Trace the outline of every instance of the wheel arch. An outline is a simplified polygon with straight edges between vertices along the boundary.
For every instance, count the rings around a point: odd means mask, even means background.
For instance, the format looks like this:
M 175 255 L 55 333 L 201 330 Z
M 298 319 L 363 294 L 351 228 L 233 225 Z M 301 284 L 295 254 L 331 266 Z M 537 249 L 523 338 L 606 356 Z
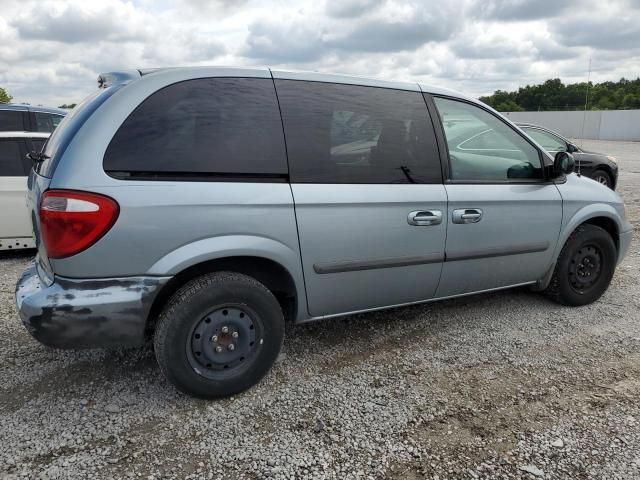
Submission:
M 616 247 L 616 251 L 619 251 L 620 246 L 619 243 L 619 235 L 620 231 L 618 226 L 616 222 L 610 217 L 606 216 L 594 216 L 596 217 L 591 217 L 580 224 L 580 225 L 589 224 L 597 226 L 607 231 L 611 237 Z
M 623 229 L 622 220 L 613 206 L 605 203 L 593 203 L 585 206 L 575 212 L 562 228 L 559 240 L 556 249 L 556 254 L 554 258 L 559 254 L 570 235 L 582 224 L 590 224 L 598 226 L 607 231 L 611 236 L 618 249 L 619 247 L 619 234 Z
M 537 291 L 543 290 L 548 286 L 554 272 L 558 257 L 570 235 L 580 226 L 584 224 L 588 224 L 595 225 L 607 231 L 612 238 L 617 251 L 619 252 L 620 248 L 620 239 L 619 234 L 622 230 L 622 225 L 619 217 L 614 208 L 606 204 L 593 204 L 584 207 L 575 213 L 562 229 L 555 250 L 552 263 L 543 278 L 539 279 L 534 288 Z
M 201 240 L 184 246 L 158 260 L 149 270 L 150 274 L 172 276 L 155 298 L 148 315 L 146 331 L 148 335 L 153 331 L 157 317 L 173 294 L 188 281 L 201 275 L 217 271 L 231 271 L 251 276 L 266 286 L 277 298 L 282 308 L 286 320 L 297 320 L 307 317 L 306 308 L 306 296 L 299 253 L 280 242 L 269 238 L 234 235 Z

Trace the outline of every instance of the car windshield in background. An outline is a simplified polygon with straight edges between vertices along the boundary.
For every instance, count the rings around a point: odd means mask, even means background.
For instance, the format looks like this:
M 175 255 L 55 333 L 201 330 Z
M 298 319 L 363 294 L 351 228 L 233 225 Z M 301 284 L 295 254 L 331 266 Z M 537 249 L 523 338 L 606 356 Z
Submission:
M 549 133 L 537 128 L 532 128 L 524 127 L 523 130 L 532 138 L 538 143 L 547 151 L 553 153 L 561 151 L 566 151 L 567 147 L 566 143 L 559 138 Z

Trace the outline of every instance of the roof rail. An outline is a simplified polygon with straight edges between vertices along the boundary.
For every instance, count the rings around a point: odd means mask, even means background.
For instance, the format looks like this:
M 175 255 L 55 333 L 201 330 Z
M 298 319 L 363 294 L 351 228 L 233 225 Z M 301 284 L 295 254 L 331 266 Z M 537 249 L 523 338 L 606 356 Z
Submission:
M 120 71 L 103 73 L 98 76 L 98 88 L 106 88 L 110 86 L 115 84 L 126 83 L 133 80 L 140 78 L 140 72 L 137 70 L 129 70 L 125 71 Z

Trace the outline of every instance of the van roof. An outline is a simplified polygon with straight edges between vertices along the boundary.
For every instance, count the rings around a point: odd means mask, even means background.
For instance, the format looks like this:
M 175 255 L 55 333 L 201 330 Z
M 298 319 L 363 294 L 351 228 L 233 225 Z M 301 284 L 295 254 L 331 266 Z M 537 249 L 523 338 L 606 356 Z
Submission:
M 415 91 L 452 96 L 462 98 L 476 102 L 477 100 L 454 90 L 443 87 L 439 87 L 417 82 L 398 82 L 365 77 L 337 74 L 303 71 L 289 71 L 273 69 L 266 67 L 236 67 L 208 66 L 206 67 L 176 67 L 152 68 L 104 73 L 99 75 L 98 80 L 99 87 L 106 87 L 113 84 L 126 83 L 150 75 L 170 74 L 175 76 L 179 75 L 183 79 L 196 78 L 206 76 L 238 76 L 244 74 L 258 78 L 269 78 L 337 83 Z

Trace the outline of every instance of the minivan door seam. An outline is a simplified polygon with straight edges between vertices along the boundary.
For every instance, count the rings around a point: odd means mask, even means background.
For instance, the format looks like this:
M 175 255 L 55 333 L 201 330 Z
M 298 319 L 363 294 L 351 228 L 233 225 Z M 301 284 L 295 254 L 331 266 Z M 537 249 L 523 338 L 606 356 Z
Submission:
M 449 169 L 448 164 L 448 148 L 442 137 L 444 134 L 442 128 L 440 116 L 432 103 L 433 101 L 430 94 L 423 91 L 419 84 L 418 84 L 429 116 L 436 140 L 436 146 L 438 150 L 438 155 L 440 162 L 441 178 L 441 182 L 445 195 L 445 213 L 446 221 L 444 227 L 445 229 L 441 269 L 435 292 L 437 292 L 441 282 L 444 265 L 447 260 L 447 241 L 449 222 L 449 205 L 448 192 L 446 187 L 445 180 L 448 176 Z
M 294 192 L 291 184 L 290 167 L 288 152 L 286 135 L 280 102 L 272 71 L 269 67 L 269 73 L 271 77 L 278 106 L 282 130 L 283 139 L 288 172 L 288 182 L 291 194 L 293 209 L 296 232 L 298 240 L 298 250 L 304 290 L 305 295 L 306 313 L 308 319 L 311 315 L 308 300 L 308 295 L 304 265 L 302 254 L 302 246 L 298 224 L 297 209 Z M 298 311 L 296 316 L 300 317 L 300 313 Z

